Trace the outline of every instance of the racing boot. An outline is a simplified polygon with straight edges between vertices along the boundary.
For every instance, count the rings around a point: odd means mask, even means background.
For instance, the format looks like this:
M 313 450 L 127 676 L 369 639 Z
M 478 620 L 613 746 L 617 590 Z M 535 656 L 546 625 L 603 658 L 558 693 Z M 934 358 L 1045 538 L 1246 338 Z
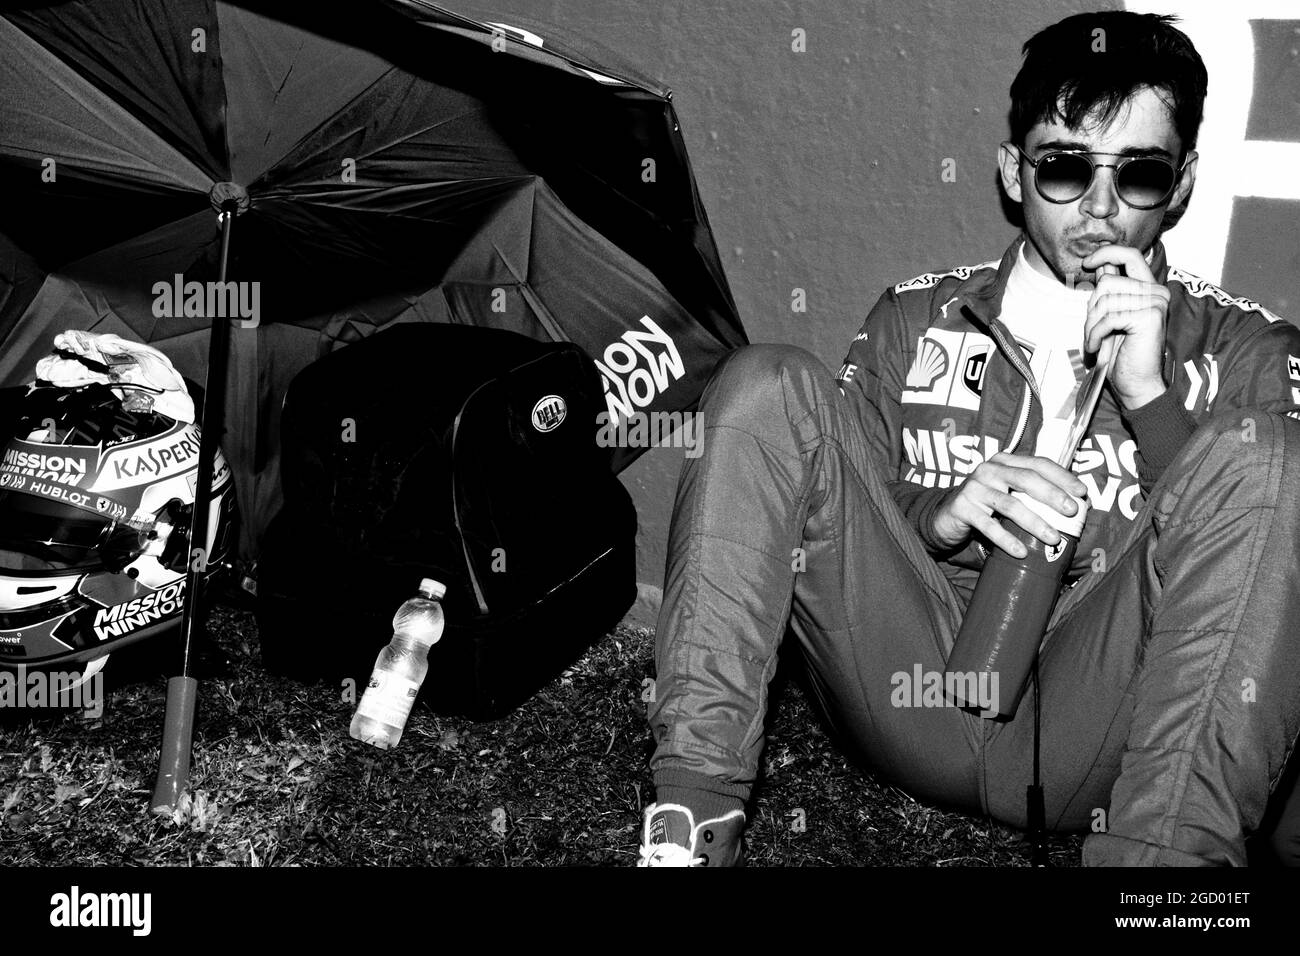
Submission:
M 720 817 L 695 824 L 691 810 L 678 804 L 651 804 L 646 810 L 642 844 L 637 866 L 690 867 L 694 866 L 715 867 L 744 865 L 743 831 L 746 817 L 741 809 L 735 809 Z

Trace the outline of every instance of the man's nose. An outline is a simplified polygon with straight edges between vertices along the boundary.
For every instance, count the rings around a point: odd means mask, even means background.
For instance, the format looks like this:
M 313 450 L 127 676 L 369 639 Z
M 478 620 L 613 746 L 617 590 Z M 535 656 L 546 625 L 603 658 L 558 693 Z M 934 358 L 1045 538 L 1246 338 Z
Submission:
M 1092 218 L 1104 220 L 1114 216 L 1118 212 L 1120 201 L 1115 188 L 1115 170 L 1109 166 L 1098 165 L 1095 170 L 1092 182 L 1082 199 L 1082 210 Z

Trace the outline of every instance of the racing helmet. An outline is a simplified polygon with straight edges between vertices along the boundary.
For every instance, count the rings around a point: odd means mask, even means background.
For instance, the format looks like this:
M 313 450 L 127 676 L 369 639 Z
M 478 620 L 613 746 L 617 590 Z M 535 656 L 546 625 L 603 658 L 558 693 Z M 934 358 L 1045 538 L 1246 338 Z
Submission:
M 103 668 L 110 652 L 169 632 L 179 625 L 184 607 L 190 521 L 195 503 L 200 443 L 200 428 L 153 411 L 147 392 L 94 384 L 73 388 L 37 385 L 22 397 L 15 425 L 0 454 L 0 668 L 79 671 L 78 684 Z M 216 573 L 234 546 L 237 513 L 231 472 L 219 449 L 215 456 L 206 553 L 206 574 Z

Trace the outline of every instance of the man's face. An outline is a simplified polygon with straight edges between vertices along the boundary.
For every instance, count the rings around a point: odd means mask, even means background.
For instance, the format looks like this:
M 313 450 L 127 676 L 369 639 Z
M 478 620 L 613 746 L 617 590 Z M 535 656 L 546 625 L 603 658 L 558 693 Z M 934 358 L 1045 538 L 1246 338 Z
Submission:
M 1041 197 L 1034 184 L 1035 171 L 1016 150 L 1003 146 L 1000 157 L 1003 184 L 1010 198 L 1022 205 L 1028 238 L 1025 255 L 1033 267 L 1062 281 L 1096 280 L 1093 273 L 1083 270 L 1081 262 L 1102 245 L 1126 245 L 1146 253 L 1158 236 L 1167 209 L 1183 202 L 1193 185 L 1196 161 L 1194 152 L 1168 202 L 1151 210 L 1134 209 L 1118 197 L 1115 188 L 1115 169 L 1098 167 L 1086 192 L 1075 201 L 1058 205 Z M 1083 150 L 1110 155 L 1092 157 L 1100 163 L 1118 162 L 1124 155 L 1156 155 L 1178 163 L 1181 158 L 1181 143 L 1168 106 L 1157 92 L 1146 87 L 1132 95 L 1108 126 L 1098 126 L 1091 117 L 1079 128 L 1066 127 L 1058 121 L 1037 123 L 1028 134 L 1023 148 L 1034 160 L 1056 149 Z

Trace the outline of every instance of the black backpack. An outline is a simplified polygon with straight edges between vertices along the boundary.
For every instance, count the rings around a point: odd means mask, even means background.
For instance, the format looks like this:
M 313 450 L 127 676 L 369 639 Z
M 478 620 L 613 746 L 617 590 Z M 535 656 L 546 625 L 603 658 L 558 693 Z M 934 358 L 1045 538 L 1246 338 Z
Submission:
M 294 379 L 286 395 L 281 422 L 284 507 L 269 527 L 259 555 L 258 614 L 264 664 L 272 671 L 305 680 L 353 678 L 362 689 L 376 656 L 391 636 L 392 616 L 426 576 L 445 583 L 446 630 L 429 655 L 430 668 L 421 695 L 437 712 L 489 719 L 506 714 L 548 682 L 619 621 L 635 598 L 635 510 L 628 494 L 611 470 L 611 449 L 597 447 L 597 414 L 606 407 L 595 363 L 575 344 L 540 342 L 508 331 L 444 324 L 407 324 L 390 328 L 315 362 Z

